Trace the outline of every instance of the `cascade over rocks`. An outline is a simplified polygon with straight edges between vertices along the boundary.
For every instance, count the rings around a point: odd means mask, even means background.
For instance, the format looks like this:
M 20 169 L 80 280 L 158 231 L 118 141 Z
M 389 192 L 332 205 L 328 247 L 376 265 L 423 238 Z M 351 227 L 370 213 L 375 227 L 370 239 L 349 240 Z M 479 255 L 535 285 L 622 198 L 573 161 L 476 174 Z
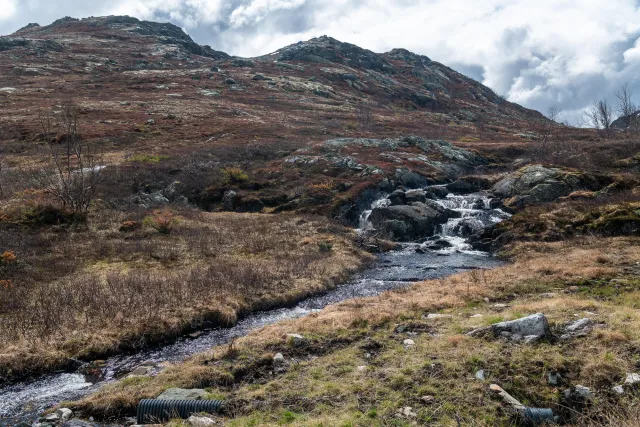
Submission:
M 459 213 L 443 207 L 437 203 L 431 200 L 425 200 L 425 202 L 413 202 L 409 205 L 400 205 L 375 208 L 371 213 L 369 219 L 375 228 L 387 234 L 397 241 L 410 241 L 430 236 L 434 234 L 437 225 L 445 223 L 450 218 L 460 217 Z

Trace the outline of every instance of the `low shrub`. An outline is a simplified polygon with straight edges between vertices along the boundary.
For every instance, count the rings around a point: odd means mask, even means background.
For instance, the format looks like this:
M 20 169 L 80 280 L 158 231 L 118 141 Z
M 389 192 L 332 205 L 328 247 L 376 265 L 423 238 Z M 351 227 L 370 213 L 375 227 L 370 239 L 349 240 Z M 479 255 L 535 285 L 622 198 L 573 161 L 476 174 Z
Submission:
M 175 227 L 178 224 L 178 220 L 173 213 L 168 209 L 164 209 L 160 210 L 156 210 L 150 215 L 145 218 L 143 224 L 150 227 L 162 234 L 170 234 Z
M 249 178 L 246 172 L 239 168 L 232 167 L 222 169 L 223 178 L 224 182 L 231 183 L 237 183 L 246 182 Z

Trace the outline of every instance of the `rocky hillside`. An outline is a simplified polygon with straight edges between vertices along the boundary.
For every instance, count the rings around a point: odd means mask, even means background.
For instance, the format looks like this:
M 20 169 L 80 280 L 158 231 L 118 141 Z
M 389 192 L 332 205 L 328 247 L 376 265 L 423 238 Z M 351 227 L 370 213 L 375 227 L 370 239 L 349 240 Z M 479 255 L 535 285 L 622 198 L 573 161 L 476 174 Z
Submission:
M 176 25 L 140 21 L 134 18 L 112 16 L 81 19 L 64 18 L 46 26 L 30 24 L 9 36 L 0 37 L 0 67 L 3 77 L 0 95 L 0 149 L 11 165 L 30 168 L 46 155 L 46 142 L 63 140 L 62 130 L 44 131 L 41 118 L 49 113 L 58 114 L 66 104 L 76 108 L 83 140 L 103 150 L 110 196 L 120 204 L 124 200 L 147 207 L 174 201 L 193 204 L 207 210 L 298 210 L 340 216 L 353 223 L 353 208 L 363 191 L 412 172 L 425 182 L 445 182 L 487 163 L 486 159 L 469 161 L 476 153 L 454 156 L 443 139 L 473 142 L 488 136 L 495 139 L 522 140 L 515 135 L 536 127 L 543 119 L 539 113 L 505 101 L 490 89 L 435 61 L 399 48 L 381 55 L 325 36 L 289 46 L 259 58 L 237 58 L 196 43 Z M 401 139 L 417 134 L 415 142 L 396 144 L 336 144 L 330 141 L 348 138 Z M 224 203 L 223 197 L 232 190 L 233 198 Z M 237 171 L 232 178 L 225 170 Z

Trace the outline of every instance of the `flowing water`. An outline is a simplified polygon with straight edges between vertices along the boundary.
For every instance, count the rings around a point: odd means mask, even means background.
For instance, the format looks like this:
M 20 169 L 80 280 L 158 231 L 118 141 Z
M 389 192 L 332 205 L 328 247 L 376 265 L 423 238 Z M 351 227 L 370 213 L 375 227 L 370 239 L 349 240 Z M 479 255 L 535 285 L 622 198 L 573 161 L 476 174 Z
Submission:
M 450 196 L 437 202 L 462 214 L 461 218 L 452 219 L 440 227 L 440 236 L 451 246 L 437 250 L 422 250 L 424 243 L 404 243 L 401 249 L 380 255 L 376 263 L 350 281 L 326 293 L 306 299 L 294 307 L 278 309 L 251 314 L 240 321 L 233 327 L 208 330 L 195 338 L 185 337 L 165 346 L 144 350 L 134 354 L 116 356 L 109 359 L 90 375 L 86 375 L 86 365 L 73 372 L 56 373 L 31 381 L 14 384 L 0 390 L 0 425 L 14 425 L 20 422 L 32 423 L 43 410 L 61 401 L 81 398 L 143 364 L 154 366 L 159 370 L 163 362 L 179 362 L 194 354 L 225 343 L 259 328 L 282 320 L 298 318 L 319 310 L 330 304 L 352 298 L 375 296 L 385 291 L 405 287 L 414 282 L 446 276 L 470 269 L 486 269 L 498 266 L 500 262 L 485 253 L 473 250 L 465 241 L 464 236 L 473 230 L 478 230 L 507 218 L 507 214 L 497 209 L 490 209 L 488 198 L 480 193 L 466 196 Z M 386 197 L 374 202 L 370 210 L 363 212 L 359 225 L 362 231 L 373 229 L 367 218 L 373 208 L 390 205 Z

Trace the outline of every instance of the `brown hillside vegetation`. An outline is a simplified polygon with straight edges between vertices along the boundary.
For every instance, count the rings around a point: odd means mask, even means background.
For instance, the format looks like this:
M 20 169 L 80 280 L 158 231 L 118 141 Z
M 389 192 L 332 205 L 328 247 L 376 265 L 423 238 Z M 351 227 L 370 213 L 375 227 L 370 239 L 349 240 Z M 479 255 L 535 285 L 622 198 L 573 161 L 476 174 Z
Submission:
M 208 213 L 186 210 L 174 213 L 167 211 L 151 213 L 143 222 L 121 213 L 102 211 L 86 229 L 64 231 L 47 229 L 24 230 L 23 226 L 6 224 L 0 229 L 1 241 L 13 249 L 0 263 L 5 283 L 0 289 L 0 316 L 3 326 L 0 332 L 0 379 L 32 374 L 66 365 L 73 358 L 94 358 L 164 340 L 203 326 L 232 325 L 241 316 L 251 311 L 286 305 L 333 286 L 358 269 L 368 257 L 354 247 L 349 232 L 321 218 L 282 215 L 278 217 L 250 214 Z M 163 221 L 170 230 L 162 233 L 153 228 Z

